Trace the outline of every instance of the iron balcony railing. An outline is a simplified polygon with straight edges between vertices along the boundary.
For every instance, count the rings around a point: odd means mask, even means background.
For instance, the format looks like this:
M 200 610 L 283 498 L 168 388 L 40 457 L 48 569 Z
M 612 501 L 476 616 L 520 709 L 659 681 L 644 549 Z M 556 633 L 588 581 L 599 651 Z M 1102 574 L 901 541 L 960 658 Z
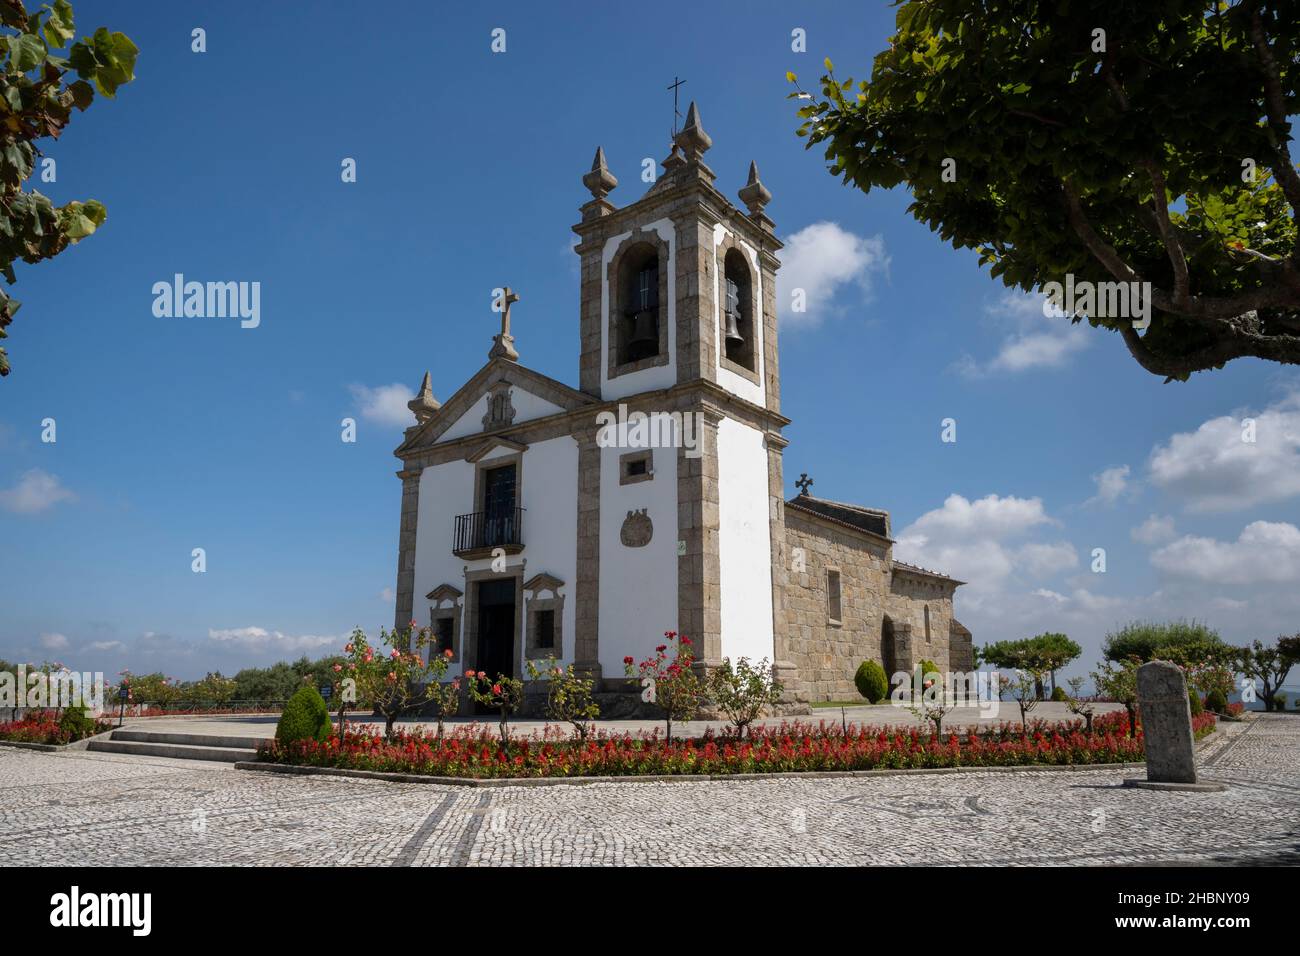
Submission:
M 523 507 L 489 512 L 478 512 L 456 516 L 455 522 L 453 552 L 457 553 L 497 547 L 514 546 L 522 547 L 522 527 Z

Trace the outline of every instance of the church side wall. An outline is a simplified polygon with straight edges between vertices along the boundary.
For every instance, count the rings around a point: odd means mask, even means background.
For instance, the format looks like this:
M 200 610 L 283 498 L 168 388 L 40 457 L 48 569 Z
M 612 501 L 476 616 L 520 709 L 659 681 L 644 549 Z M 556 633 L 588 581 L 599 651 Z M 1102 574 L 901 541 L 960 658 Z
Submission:
M 677 449 L 669 447 L 652 448 L 653 479 L 620 484 L 620 456 L 635 450 L 620 444 L 600 449 L 598 656 L 605 679 L 623 678 L 625 655 L 640 660 L 652 656 L 665 631 L 678 630 L 677 485 Z M 640 547 L 624 545 L 621 534 L 630 512 L 645 510 L 653 529 L 649 541 Z
M 725 417 L 718 425 L 717 440 L 719 504 L 719 552 L 722 656 L 735 660 L 747 656 L 755 664 L 765 658 L 774 662 L 771 555 L 768 498 L 768 453 L 762 431 Z
M 506 575 L 521 575 L 525 581 L 542 571 L 562 580 L 561 652 L 555 656 L 568 664 L 574 658 L 576 561 L 578 445 L 570 436 L 534 443 L 524 452 L 520 471 L 522 492 L 524 552 L 507 557 Z M 462 590 L 460 623 L 464 629 L 472 616 L 463 605 L 472 598 L 473 590 L 466 582 L 466 572 L 490 571 L 491 559 L 466 560 L 451 553 L 456 516 L 475 511 L 475 464 L 461 459 L 426 467 L 421 476 L 416 543 L 414 617 L 422 626 L 430 623 L 430 601 L 424 596 L 443 582 Z M 515 635 L 516 676 L 522 676 L 522 650 L 527 617 L 525 606 L 519 615 L 520 632 Z M 464 652 L 447 673 L 454 677 L 464 671 Z M 475 636 L 462 631 L 459 646 L 463 649 Z
M 887 606 L 888 611 L 895 624 L 911 624 L 913 661 L 927 659 L 936 664 L 941 672 L 948 672 L 952 663 L 949 638 L 952 615 L 952 584 L 943 581 L 902 571 L 894 574 Z M 929 632 L 927 640 L 926 613 L 929 609 Z
M 791 508 L 785 510 L 788 574 L 786 616 L 789 635 L 790 660 L 795 664 L 801 691 L 812 701 L 859 699 L 853 677 L 862 660 L 881 660 L 881 631 L 889 588 L 889 555 L 887 545 L 868 540 L 847 530 L 839 531 L 811 519 Z M 839 569 L 841 582 L 841 624 L 830 624 L 828 612 L 827 568 Z M 802 549 L 802 565 L 796 549 Z

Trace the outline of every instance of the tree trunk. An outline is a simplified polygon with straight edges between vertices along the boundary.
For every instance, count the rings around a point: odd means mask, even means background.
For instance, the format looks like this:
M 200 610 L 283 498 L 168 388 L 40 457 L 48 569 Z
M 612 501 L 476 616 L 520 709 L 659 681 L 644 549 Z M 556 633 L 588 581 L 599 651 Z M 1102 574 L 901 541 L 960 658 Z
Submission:
M 395 714 L 385 714 L 385 733 L 386 739 L 392 740 L 393 732 L 396 716 Z

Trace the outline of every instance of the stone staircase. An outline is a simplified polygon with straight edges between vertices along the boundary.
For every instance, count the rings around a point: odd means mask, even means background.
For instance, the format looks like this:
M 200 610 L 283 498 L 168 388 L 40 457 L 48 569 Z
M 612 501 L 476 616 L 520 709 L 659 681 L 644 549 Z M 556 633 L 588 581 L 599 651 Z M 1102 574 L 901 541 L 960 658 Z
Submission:
M 232 762 L 256 760 L 256 748 L 265 738 L 153 732 L 118 728 L 106 736 L 91 740 L 85 748 L 90 751 L 179 759 Z

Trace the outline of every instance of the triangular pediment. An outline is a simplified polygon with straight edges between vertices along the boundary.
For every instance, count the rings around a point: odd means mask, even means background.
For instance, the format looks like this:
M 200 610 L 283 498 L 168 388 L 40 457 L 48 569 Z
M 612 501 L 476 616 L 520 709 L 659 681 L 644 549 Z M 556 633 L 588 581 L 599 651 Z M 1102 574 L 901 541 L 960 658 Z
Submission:
M 496 358 L 491 360 L 447 400 L 430 420 L 413 431 L 395 452 L 398 457 L 406 457 L 419 449 L 493 429 L 486 426 L 483 419 L 490 413 L 489 404 L 494 395 L 504 395 L 515 410 L 509 421 L 509 427 L 599 403 L 596 398 L 505 358 Z
M 549 573 L 541 572 L 523 584 L 523 590 L 530 591 L 535 594 L 541 591 L 550 591 L 554 593 L 560 588 L 564 586 L 564 582 Z
M 521 453 L 527 450 L 527 444 L 502 437 L 493 437 L 486 440 L 464 459 L 472 463 L 501 456 Z
M 426 595 L 426 599 L 440 603 L 444 600 L 451 600 L 453 603 L 463 595 L 463 592 L 448 583 L 444 583 L 435 588 Z

